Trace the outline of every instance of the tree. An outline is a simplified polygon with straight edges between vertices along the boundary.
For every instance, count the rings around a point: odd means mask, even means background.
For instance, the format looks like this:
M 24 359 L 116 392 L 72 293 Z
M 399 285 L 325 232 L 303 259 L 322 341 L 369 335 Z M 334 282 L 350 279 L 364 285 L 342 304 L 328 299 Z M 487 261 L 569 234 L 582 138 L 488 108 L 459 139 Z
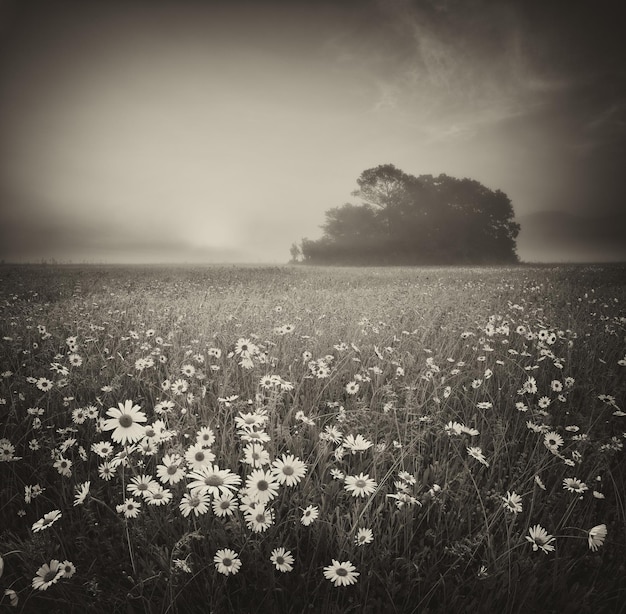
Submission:
M 295 243 L 292 243 L 290 250 L 291 258 L 290 263 L 295 263 L 299 262 L 299 259 L 301 255 L 301 250 L 299 246 Z
M 357 181 L 358 189 L 352 193 L 364 202 L 359 205 L 349 203 L 327 211 L 323 238 L 317 241 L 303 240 L 302 253 L 305 261 L 374 264 L 481 263 L 505 263 L 516 262 L 515 241 L 520 227 L 514 221 L 514 213 L 510 199 L 500 190 L 493 191 L 473 179 L 458 179 L 442 174 L 436 177 L 425 175 L 417 177 L 407 174 L 389 163 L 363 171 Z

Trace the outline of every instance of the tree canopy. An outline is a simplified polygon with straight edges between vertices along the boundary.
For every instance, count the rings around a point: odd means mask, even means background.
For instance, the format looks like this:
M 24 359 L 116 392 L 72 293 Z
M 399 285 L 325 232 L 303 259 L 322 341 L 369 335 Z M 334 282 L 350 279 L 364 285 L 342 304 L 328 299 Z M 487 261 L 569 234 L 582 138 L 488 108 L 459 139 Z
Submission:
M 322 228 L 325 234 L 318 240 L 302 239 L 301 250 L 304 262 L 315 264 L 464 264 L 513 263 L 518 261 L 515 242 L 520 226 L 514 222 L 514 213 L 510 198 L 500 190 L 493 191 L 473 179 L 458 179 L 442 174 L 436 177 L 429 175 L 413 176 L 405 173 L 390 163 L 363 171 L 357 181 L 358 189 L 351 194 L 361 199 L 361 204 L 348 203 L 328 210 Z

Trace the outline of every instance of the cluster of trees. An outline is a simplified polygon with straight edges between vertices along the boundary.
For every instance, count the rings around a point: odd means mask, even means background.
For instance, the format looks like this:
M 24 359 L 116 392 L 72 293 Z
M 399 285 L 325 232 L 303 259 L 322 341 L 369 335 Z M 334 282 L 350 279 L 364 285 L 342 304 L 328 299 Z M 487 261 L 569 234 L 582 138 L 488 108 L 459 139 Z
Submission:
M 400 264 L 466 264 L 513 263 L 518 261 L 515 240 L 519 232 L 519 225 L 514 222 L 514 213 L 510 199 L 500 190 L 493 191 L 472 179 L 458 179 L 442 174 L 436 177 L 430 175 L 412 176 L 387 163 L 364 171 L 357 180 L 358 188 L 352 195 L 361 198 L 362 204 L 348 204 L 328 210 L 322 228 L 325 234 L 318 240 L 303 239 L 300 246 L 292 245 L 292 259 L 296 261 L 300 255 L 304 262 L 312 264 L 348 264 L 371 265 Z

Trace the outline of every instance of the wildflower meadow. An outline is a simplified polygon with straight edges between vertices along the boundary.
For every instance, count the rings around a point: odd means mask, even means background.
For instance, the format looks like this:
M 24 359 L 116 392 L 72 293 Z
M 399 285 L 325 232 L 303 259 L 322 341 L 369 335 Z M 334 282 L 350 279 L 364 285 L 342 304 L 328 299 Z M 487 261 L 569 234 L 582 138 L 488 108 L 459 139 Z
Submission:
M 622 266 L 538 266 L 455 268 L 341 268 L 213 266 L 209 267 L 1 265 L 0 276 L 0 608 L 17 612 L 232 613 L 365 612 L 620 612 L 626 608 L 626 268 Z

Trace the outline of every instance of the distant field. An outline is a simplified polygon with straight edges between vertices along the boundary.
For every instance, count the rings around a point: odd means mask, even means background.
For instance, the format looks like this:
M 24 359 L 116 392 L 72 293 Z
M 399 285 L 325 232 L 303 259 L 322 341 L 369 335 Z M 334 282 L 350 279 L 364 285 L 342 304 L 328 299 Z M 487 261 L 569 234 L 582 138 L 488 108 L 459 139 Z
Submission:
M 615 266 L 442 268 L 160 267 L 0 266 L 0 603 L 25 612 L 334 612 L 626 612 L 626 464 L 626 266 Z

